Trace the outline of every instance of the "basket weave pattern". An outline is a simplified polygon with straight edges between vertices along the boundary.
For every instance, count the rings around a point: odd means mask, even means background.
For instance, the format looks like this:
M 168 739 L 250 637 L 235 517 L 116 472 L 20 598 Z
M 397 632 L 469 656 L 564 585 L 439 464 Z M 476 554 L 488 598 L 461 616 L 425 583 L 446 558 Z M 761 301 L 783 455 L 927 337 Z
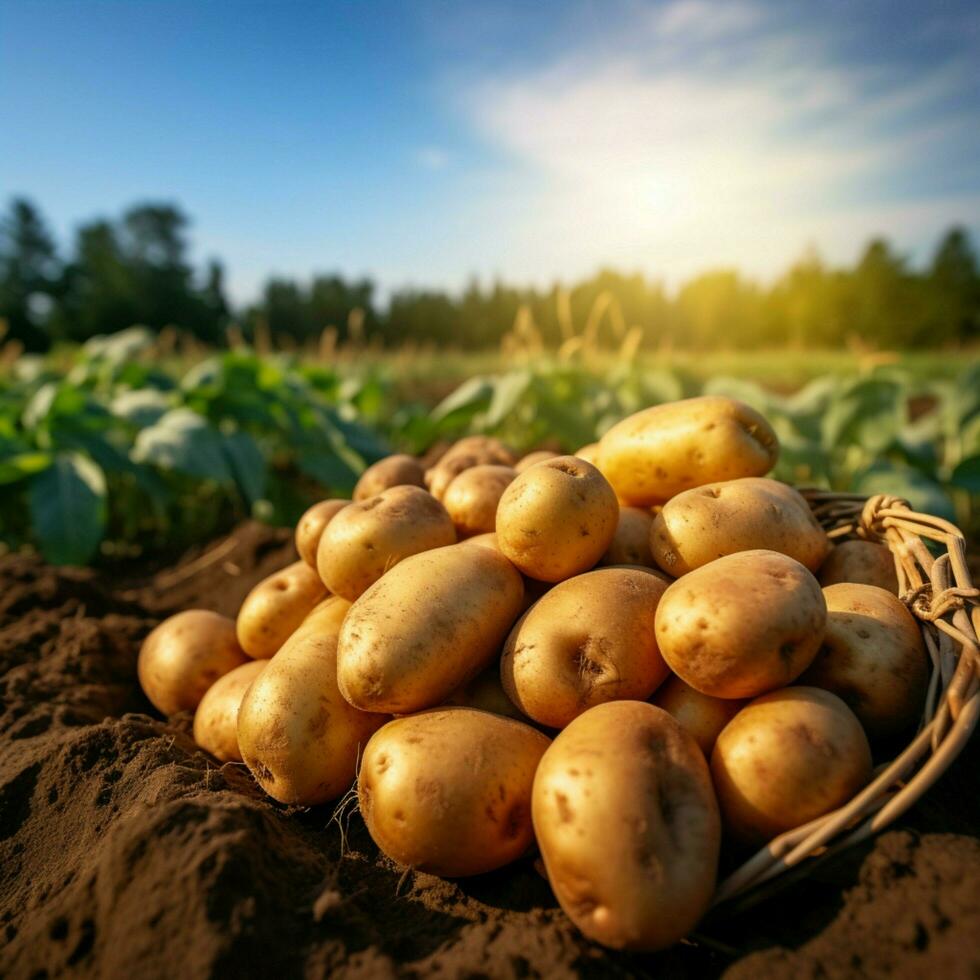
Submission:
M 796 868 L 812 866 L 814 859 L 823 859 L 874 834 L 898 818 L 941 776 L 969 739 L 980 714 L 980 590 L 973 586 L 967 564 L 963 532 L 944 519 L 913 512 L 906 501 L 885 494 L 871 497 L 814 490 L 802 490 L 812 510 L 832 541 L 856 537 L 887 545 L 895 561 L 901 597 L 921 627 L 931 663 L 931 674 L 921 722 L 915 738 L 894 760 L 878 767 L 871 782 L 845 806 L 777 837 L 724 880 L 715 893 L 714 906 L 745 898 L 765 883 Z M 923 539 L 937 541 L 944 551 L 938 558 L 932 556 Z

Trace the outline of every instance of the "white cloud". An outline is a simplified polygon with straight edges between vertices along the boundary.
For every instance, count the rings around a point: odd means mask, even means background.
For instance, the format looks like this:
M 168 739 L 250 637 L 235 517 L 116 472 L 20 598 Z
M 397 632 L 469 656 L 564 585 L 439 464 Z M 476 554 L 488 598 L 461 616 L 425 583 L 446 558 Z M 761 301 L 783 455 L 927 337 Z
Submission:
M 941 153 L 942 141 L 956 138 L 970 119 L 938 118 L 927 110 L 962 87 L 964 66 L 952 63 L 927 75 L 903 76 L 839 66 L 829 54 L 829 37 L 773 25 L 769 8 L 750 3 L 710 4 L 703 0 L 676 0 L 640 15 L 614 42 L 590 43 L 550 64 L 475 82 L 464 92 L 462 106 L 471 125 L 518 172 L 522 194 L 485 202 L 487 215 L 493 215 L 497 251 L 508 256 L 500 272 L 525 280 L 577 275 L 603 263 L 662 272 L 672 281 L 717 263 L 730 263 L 764 276 L 780 270 L 811 240 L 835 258 L 848 259 L 870 234 L 884 232 L 907 244 L 933 226 L 980 217 L 977 199 L 950 196 L 886 202 L 889 179 Z M 858 209 L 846 202 L 869 197 L 869 187 L 883 203 Z

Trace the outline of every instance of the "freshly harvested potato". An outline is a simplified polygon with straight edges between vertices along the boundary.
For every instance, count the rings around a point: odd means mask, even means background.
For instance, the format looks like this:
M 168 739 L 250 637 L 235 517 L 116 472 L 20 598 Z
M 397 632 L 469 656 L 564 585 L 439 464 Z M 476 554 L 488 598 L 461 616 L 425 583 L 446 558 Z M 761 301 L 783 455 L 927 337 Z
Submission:
M 490 663 L 521 610 L 523 591 L 522 577 L 507 559 L 491 548 L 463 544 L 432 550 L 407 558 L 367 590 L 353 605 L 341 631 L 338 650 L 338 685 L 344 697 L 359 709 L 403 714 L 438 705 Z
M 443 506 L 421 487 L 399 486 L 384 491 L 376 497 L 350 504 L 325 528 L 318 551 L 317 564 L 320 577 L 330 592 L 353 601 L 394 566 L 408 556 L 454 543 L 457 537 L 452 521 Z
M 653 520 L 650 544 L 656 563 L 669 574 L 679 577 L 720 557 L 744 551 L 761 549 L 779 552 L 794 558 L 814 573 L 819 568 L 831 546 L 827 536 L 814 517 L 804 498 L 793 488 L 777 481 L 763 478 L 744 478 L 702 486 L 681 493 L 669 500 Z
M 327 596 L 327 592 L 317 572 L 303 561 L 298 561 L 263 580 L 251 590 L 241 606 L 236 622 L 236 630 L 239 643 L 247 654 L 256 659 L 271 659 L 303 621 L 312 609 Z
M 242 758 L 260 785 L 270 796 L 283 803 L 306 806 L 322 803 L 343 794 L 353 781 L 359 750 L 388 717 L 359 711 L 341 698 L 336 681 L 338 632 L 351 604 L 337 596 L 320 603 L 249 688 L 238 711 L 238 741 Z
M 550 450 L 536 450 L 525 455 L 514 465 L 514 469 L 519 473 L 536 464 L 545 460 L 555 457 L 560 454 Z
M 527 722 L 527 717 L 518 709 L 507 695 L 501 683 L 500 670 L 496 664 L 492 664 L 475 678 L 452 693 L 444 702 L 444 706 L 453 706 L 473 708 L 521 721 Z
M 757 412 L 741 402 L 722 396 L 704 396 L 654 406 L 626 418 L 607 431 L 600 440 L 597 464 L 624 503 L 637 506 L 648 506 L 666 501 L 677 494 L 697 486 L 742 477 L 762 476 L 772 468 L 778 457 L 778 440 L 769 423 Z
M 824 641 L 814 661 L 800 678 L 800 683 L 828 690 L 837 695 L 850 707 L 873 740 L 897 734 L 915 723 L 922 711 L 929 679 L 928 658 L 922 634 L 913 616 L 893 592 L 870 585 L 840 583 L 823 589 L 828 611 Z
M 720 558 L 691 572 L 670 585 L 661 599 L 656 616 L 656 633 L 661 653 L 673 672 L 701 693 L 720 698 L 750 698 L 793 682 L 811 664 L 822 642 L 826 623 L 826 601 L 814 576 L 796 560 L 773 551 L 751 550 Z
M 534 829 L 551 886 L 565 912 L 586 936 L 612 948 L 651 951 L 671 946 L 692 930 L 708 907 L 715 886 L 720 842 L 719 814 L 705 758 L 693 738 L 664 711 L 644 702 L 616 701 L 590 708 L 559 733 L 540 761 L 534 781 L 532 803 Z
M 393 487 L 407 485 L 424 487 L 424 469 L 418 460 L 408 454 L 395 454 L 378 461 L 365 469 L 355 487 L 353 494 L 353 501 L 362 501 L 378 495 L 384 491 Z
M 486 547 L 499 552 L 499 548 L 495 532 L 486 532 L 464 539 L 466 544 L 475 544 L 479 546 Z
M 171 616 L 158 625 L 144 640 L 139 653 L 137 668 L 140 685 L 149 700 L 162 714 L 171 715 L 183 710 L 195 710 L 209 687 L 218 679 L 249 660 L 238 643 L 234 621 L 217 613 L 206 610 L 188 610 Z
M 709 758 L 718 735 L 745 704 L 745 700 L 716 698 L 703 694 L 691 687 L 674 674 L 658 688 L 651 700 L 653 704 L 668 712 L 681 726 L 693 736 L 704 753 Z
M 312 568 L 316 569 L 319 542 L 324 529 L 338 512 L 348 505 L 350 500 L 328 499 L 315 504 L 304 513 L 297 524 L 295 532 L 295 544 L 301 559 Z
M 517 622 L 505 644 L 500 666 L 503 688 L 520 711 L 541 724 L 561 729 L 584 711 L 605 701 L 646 699 L 670 673 L 657 647 L 655 620 L 657 605 L 668 586 L 658 577 L 639 569 L 607 568 L 588 572 L 557 584 Z
M 526 724 L 483 711 L 460 707 L 440 708 L 389 722 L 371 738 L 364 752 L 358 778 L 359 809 L 372 838 L 383 851 L 400 864 L 444 877 L 460 877 L 483 873 L 505 865 L 523 855 L 533 842 L 530 814 L 531 787 L 538 762 L 550 743 L 547 737 Z
M 657 567 L 651 550 L 651 527 L 653 523 L 653 517 L 647 510 L 633 507 L 620 507 L 618 522 L 613 539 L 598 564 L 603 566 L 618 565 L 638 565 L 653 568 Z
M 599 446 L 599 442 L 587 444 L 578 450 L 573 454 L 578 458 L 584 460 L 592 465 L 597 465 L 597 461 Z
M 898 593 L 898 580 L 894 558 L 887 547 L 873 542 L 861 540 L 848 540 L 833 547 L 820 567 L 818 577 L 820 584 L 825 587 L 842 583 L 852 583 L 879 587 L 894 594 Z
M 464 470 L 452 480 L 442 497 L 442 503 L 452 520 L 460 539 L 494 531 L 496 523 L 496 513 L 499 500 L 507 486 L 514 480 L 517 474 L 514 468 L 501 465 L 481 464 Z
M 198 745 L 223 762 L 242 762 L 238 742 L 237 723 L 239 709 L 243 698 L 249 687 L 267 664 L 268 660 L 255 660 L 237 667 L 217 680 L 206 692 L 195 713 L 193 725 L 193 738 Z
M 460 440 L 451 447 L 425 475 L 426 484 L 433 495 L 441 501 L 451 482 L 465 470 L 478 465 L 496 465 L 513 466 L 515 461 L 513 453 L 498 439 L 482 436 L 471 436 Z
M 816 688 L 800 686 L 775 691 L 754 700 L 741 710 L 719 735 L 711 759 L 711 769 L 726 831 L 739 843 L 756 846 L 845 804 L 868 782 L 873 764 L 868 740 L 857 718 L 838 696 Z
M 619 506 L 612 488 L 596 468 L 576 457 L 564 456 L 542 462 L 520 474 L 505 490 L 498 507 L 496 532 L 500 549 L 524 574 L 543 581 L 557 582 L 585 571 L 595 565 L 612 541 L 619 518 Z

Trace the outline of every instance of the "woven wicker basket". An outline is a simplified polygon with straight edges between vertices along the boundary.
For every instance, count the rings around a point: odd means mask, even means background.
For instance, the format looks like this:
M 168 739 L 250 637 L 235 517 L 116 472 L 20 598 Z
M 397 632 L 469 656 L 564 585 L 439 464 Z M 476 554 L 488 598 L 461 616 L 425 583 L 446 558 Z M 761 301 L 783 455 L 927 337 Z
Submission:
M 874 497 L 802 490 L 815 515 L 832 539 L 861 538 L 886 544 L 895 559 L 901 597 L 920 624 L 933 667 L 920 727 L 911 744 L 892 761 L 877 767 L 873 780 L 844 807 L 777 837 L 719 884 L 713 904 L 731 909 L 750 906 L 796 876 L 810 872 L 816 863 L 866 838 L 896 820 L 941 776 L 969 739 L 980 714 L 980 590 L 974 587 L 967 567 L 964 535 L 946 520 L 913 512 L 906 501 L 882 494 Z M 935 559 L 922 539 L 938 542 L 945 550 Z

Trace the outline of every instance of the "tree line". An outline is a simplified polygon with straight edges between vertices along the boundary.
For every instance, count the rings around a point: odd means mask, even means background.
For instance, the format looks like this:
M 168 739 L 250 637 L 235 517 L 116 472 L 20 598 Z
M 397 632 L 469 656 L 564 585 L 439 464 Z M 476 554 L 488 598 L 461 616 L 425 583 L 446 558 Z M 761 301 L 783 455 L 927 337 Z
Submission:
M 647 276 L 604 270 L 577 284 L 540 289 L 471 282 L 461 293 L 415 288 L 398 290 L 382 303 L 372 280 L 320 274 L 305 282 L 283 278 L 268 279 L 257 302 L 234 310 L 225 293 L 223 266 L 216 259 L 197 269 L 189 261 L 188 217 L 172 204 L 147 203 L 131 207 L 116 220 L 99 219 L 80 226 L 66 249 L 59 246 L 39 210 L 28 200 L 16 198 L 0 220 L 0 315 L 7 337 L 39 352 L 60 341 L 80 341 L 139 323 L 155 329 L 176 325 L 206 344 L 223 345 L 232 326 L 250 339 L 259 333 L 298 344 L 313 342 L 331 326 L 339 339 L 375 340 L 391 346 L 414 343 L 477 349 L 496 347 L 519 319 L 534 326 L 545 343 L 555 347 L 590 323 L 600 339 L 621 337 L 627 328 L 639 326 L 644 346 L 708 347 L 835 346 L 854 339 L 879 348 L 959 346 L 980 340 L 980 266 L 967 230 L 954 226 L 943 235 L 926 264 L 916 268 L 883 238 L 870 240 L 854 267 L 831 267 L 812 249 L 768 286 L 728 269 L 704 272 L 672 291 Z

